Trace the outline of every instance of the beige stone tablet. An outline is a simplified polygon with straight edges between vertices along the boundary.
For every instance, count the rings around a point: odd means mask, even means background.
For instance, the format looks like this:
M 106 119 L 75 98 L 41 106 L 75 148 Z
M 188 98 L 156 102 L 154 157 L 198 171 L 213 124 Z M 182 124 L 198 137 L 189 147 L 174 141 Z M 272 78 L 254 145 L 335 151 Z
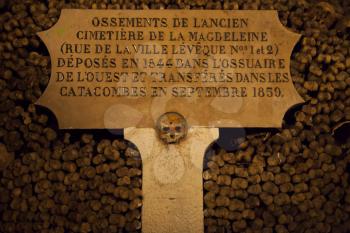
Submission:
M 184 116 L 190 126 L 211 127 L 280 127 L 285 112 L 292 106 L 303 101 L 294 88 L 290 72 L 290 58 L 292 50 L 300 36 L 283 27 L 278 18 L 277 11 L 249 11 L 197 10 L 81 10 L 67 9 L 63 11 L 57 23 L 50 29 L 39 34 L 49 50 L 52 67 L 51 78 L 47 88 L 37 104 L 45 106 L 53 111 L 58 120 L 60 128 L 125 128 L 130 127 L 153 128 L 158 117 L 166 112 L 177 112 Z

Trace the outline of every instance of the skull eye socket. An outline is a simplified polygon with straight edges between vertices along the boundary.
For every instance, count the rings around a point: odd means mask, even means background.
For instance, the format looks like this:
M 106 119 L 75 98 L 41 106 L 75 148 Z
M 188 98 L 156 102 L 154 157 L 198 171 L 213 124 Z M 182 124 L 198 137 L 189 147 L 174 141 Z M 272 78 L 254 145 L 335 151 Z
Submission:
M 181 127 L 180 126 L 176 126 L 175 129 L 178 133 L 179 132 L 181 131 Z
M 162 130 L 166 132 L 167 132 L 171 129 L 168 127 L 162 127 Z

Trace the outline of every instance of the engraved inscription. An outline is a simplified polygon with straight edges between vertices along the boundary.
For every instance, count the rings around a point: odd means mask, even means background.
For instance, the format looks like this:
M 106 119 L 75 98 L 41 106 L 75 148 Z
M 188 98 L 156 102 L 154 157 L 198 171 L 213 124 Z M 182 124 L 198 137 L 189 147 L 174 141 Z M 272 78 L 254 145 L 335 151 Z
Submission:
M 58 119 L 60 128 L 104 128 L 153 127 L 160 116 L 166 112 L 178 112 L 186 118 L 189 126 L 230 127 L 279 127 L 286 111 L 293 105 L 303 101 L 294 88 L 289 69 L 291 51 L 300 36 L 284 28 L 279 21 L 276 11 L 173 10 L 68 10 L 62 10 L 59 21 L 51 29 L 38 33 L 48 48 L 51 58 L 52 70 L 50 82 L 45 92 L 37 103 L 51 109 Z

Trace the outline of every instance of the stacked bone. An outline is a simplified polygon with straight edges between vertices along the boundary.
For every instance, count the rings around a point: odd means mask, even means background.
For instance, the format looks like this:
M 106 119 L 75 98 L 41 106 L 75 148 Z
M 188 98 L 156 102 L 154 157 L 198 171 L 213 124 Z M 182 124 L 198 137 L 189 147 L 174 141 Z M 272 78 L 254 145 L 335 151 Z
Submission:
M 45 147 L 38 143 L 36 149 L 27 152 L 23 152 L 2 172 L 0 190 L 1 224 L 0 228 L 1 232 L 66 232 L 117 232 L 121 231 L 134 232 L 140 229 L 141 225 L 140 219 L 141 215 L 142 196 L 141 189 L 141 160 L 138 152 L 122 140 L 101 140 L 98 144 L 94 141 L 92 135 L 82 135 L 81 141 L 71 142 L 66 134 L 64 142 L 54 141 L 56 136 L 53 131 L 51 139 L 48 135 L 38 135 L 48 142 L 49 147 Z M 10 154 L 4 148 L 4 153 Z
M 281 2 L 269 6 L 273 9 L 278 9 L 282 23 L 303 36 L 299 44 L 293 53 L 291 71 L 294 83 L 298 91 L 307 102 L 299 109 L 294 110 L 294 116 L 284 122 L 283 128 L 276 133 L 250 135 L 243 139 L 239 149 L 231 154 L 219 149 L 208 159 L 207 167 L 203 174 L 204 182 L 205 228 L 209 232 L 350 232 L 350 196 L 349 179 L 350 141 L 344 133 L 336 138 L 337 131 L 349 127 L 350 113 L 350 65 L 349 16 L 344 16 L 350 6 L 345 2 L 326 2 L 286 1 L 283 6 Z M 270 8 L 263 4 L 259 8 Z
M 140 231 L 141 191 L 141 163 L 139 154 L 131 145 L 122 140 L 114 140 L 114 135 L 100 137 L 77 133 L 72 133 L 76 139 L 70 139 L 68 134 L 58 133 L 52 116 L 33 105 L 47 85 L 50 74 L 50 60 L 46 49 L 35 33 L 49 28 L 58 20 L 61 8 L 126 9 L 277 9 L 282 23 L 303 36 L 292 55 L 292 77 L 297 90 L 307 102 L 300 108 L 291 113 L 280 132 L 252 135 L 245 137 L 237 150 L 231 153 L 218 149 L 214 156 L 209 157 L 203 173 L 205 229 L 210 232 L 349 232 L 350 193 L 349 176 L 350 142 L 335 137 L 336 131 L 345 127 L 350 119 L 350 87 L 349 15 L 349 4 L 347 0 L 326 2 L 299 0 L 288 1 L 284 0 L 218 1 L 196 0 L 175 1 L 171 0 L 137 1 L 113 0 L 52 0 L 48 1 L 28 0 L 0 0 L 0 203 L 0 232 L 125 232 Z

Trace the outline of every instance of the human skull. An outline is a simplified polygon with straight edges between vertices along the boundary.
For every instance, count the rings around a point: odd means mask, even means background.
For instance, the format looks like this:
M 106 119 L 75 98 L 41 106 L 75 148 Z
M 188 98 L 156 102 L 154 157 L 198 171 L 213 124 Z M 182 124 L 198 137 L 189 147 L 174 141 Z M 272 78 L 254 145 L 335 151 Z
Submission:
M 173 143 L 177 143 L 187 135 L 187 132 L 188 128 L 187 123 L 185 119 L 181 114 L 174 112 L 167 112 L 160 116 L 158 119 L 156 126 L 157 131 L 160 139 L 166 143 L 169 144 Z

